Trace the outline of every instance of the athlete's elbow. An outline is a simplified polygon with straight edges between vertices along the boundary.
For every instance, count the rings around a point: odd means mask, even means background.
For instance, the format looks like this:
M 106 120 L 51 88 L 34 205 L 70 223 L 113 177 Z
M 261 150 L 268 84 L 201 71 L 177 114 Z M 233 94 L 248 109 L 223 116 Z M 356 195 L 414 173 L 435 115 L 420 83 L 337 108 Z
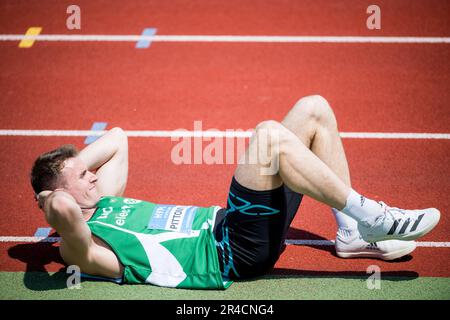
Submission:
M 115 127 L 109 130 L 110 134 L 112 134 L 118 139 L 127 140 L 127 136 L 124 130 L 120 127 Z
M 127 151 L 128 147 L 128 139 L 127 135 L 123 129 L 119 127 L 113 127 L 109 132 L 110 134 L 114 136 L 114 140 L 117 144 L 118 148 L 118 150 L 125 151 Z
M 48 222 L 53 225 L 58 224 L 62 221 L 71 220 L 75 216 L 81 213 L 81 210 L 75 201 L 76 200 L 71 199 L 66 195 L 55 193 L 48 197 L 50 198 L 46 202 L 45 211 Z

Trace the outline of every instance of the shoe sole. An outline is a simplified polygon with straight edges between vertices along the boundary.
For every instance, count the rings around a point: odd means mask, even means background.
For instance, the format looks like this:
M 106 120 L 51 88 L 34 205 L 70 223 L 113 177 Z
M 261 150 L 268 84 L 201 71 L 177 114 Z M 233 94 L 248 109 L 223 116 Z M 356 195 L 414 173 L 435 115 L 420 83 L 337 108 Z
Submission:
M 437 213 L 437 217 L 436 221 L 429 225 L 424 229 L 419 231 L 417 231 L 403 235 L 396 234 L 392 235 L 384 235 L 383 237 L 375 238 L 366 238 L 361 234 L 363 239 L 368 242 L 377 242 L 389 240 L 398 240 L 407 241 L 416 240 L 416 239 L 425 235 L 431 231 L 438 223 L 440 220 L 440 214 L 439 210 L 435 209 L 431 209 L 430 214 L 432 212 Z
M 415 242 L 414 241 L 414 245 L 403 249 L 388 253 L 382 254 L 375 252 L 370 251 L 350 252 L 340 252 L 336 251 L 336 254 L 341 258 L 372 258 L 381 259 L 387 261 L 394 260 L 402 257 L 406 255 L 407 255 L 415 250 L 417 246 Z

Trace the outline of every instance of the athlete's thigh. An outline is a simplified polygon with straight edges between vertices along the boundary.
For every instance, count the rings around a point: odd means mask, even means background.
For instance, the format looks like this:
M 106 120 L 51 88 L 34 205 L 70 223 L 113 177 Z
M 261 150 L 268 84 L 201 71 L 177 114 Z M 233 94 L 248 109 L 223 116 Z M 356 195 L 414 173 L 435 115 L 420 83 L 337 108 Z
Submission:
M 256 128 L 250 140 L 250 142 L 245 152 L 240 158 L 234 174 L 235 179 L 243 186 L 250 189 L 259 191 L 266 190 L 272 190 L 280 187 L 283 183 L 281 178 L 278 173 L 278 157 L 276 148 L 273 146 L 278 143 L 271 132 L 277 131 L 282 125 L 274 121 L 266 121 L 259 124 Z

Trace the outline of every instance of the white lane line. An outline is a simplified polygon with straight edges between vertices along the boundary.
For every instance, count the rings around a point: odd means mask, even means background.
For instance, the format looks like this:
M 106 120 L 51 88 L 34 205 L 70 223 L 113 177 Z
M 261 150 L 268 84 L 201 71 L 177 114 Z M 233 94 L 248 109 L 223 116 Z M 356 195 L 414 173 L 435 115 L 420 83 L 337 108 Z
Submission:
M 96 41 L 119 42 L 136 42 L 141 41 L 164 42 L 221 42 L 260 43 L 427 43 L 431 44 L 442 43 L 450 43 L 450 37 L 398 37 L 394 36 L 384 37 L 356 36 L 269 36 L 265 35 L 257 36 L 247 35 L 243 36 L 233 35 L 156 35 L 152 36 L 132 35 L 77 35 L 55 34 L 42 34 L 35 36 L 26 36 L 22 34 L 0 34 L 0 41 L 21 41 L 25 39 L 33 39 L 39 41 Z
M 340 135 L 343 138 L 361 138 L 368 139 L 366 138 L 377 139 L 450 139 L 450 134 L 444 133 L 394 133 L 372 132 L 341 132 Z
M 199 131 L 177 130 L 146 130 L 142 131 L 134 130 L 124 131 L 130 137 L 160 137 L 164 138 L 177 137 L 227 137 L 231 138 L 242 137 L 250 137 L 252 133 L 251 132 L 239 131 Z M 78 136 L 82 137 L 89 136 L 99 136 L 105 134 L 105 130 L 101 131 L 77 130 L 0 130 L 0 136 Z
M 210 130 L 206 131 L 171 130 L 145 130 L 141 131 L 137 130 L 129 130 L 124 132 L 130 137 L 159 137 L 164 138 L 187 137 L 204 137 L 241 138 L 247 138 L 252 135 L 252 131 L 235 130 L 223 131 L 214 131 Z M 340 135 L 343 138 L 368 139 L 439 139 L 450 140 L 450 133 L 394 133 L 372 132 L 341 132 Z M 93 136 L 102 136 L 106 131 L 74 130 L 18 130 L 0 129 L 0 136 L 76 136 L 80 137 Z
M 26 243 L 45 242 L 59 242 L 61 238 L 59 237 L 23 237 L 7 236 L 3 236 L 1 237 L 0 238 L 0 242 L 22 242 Z
M 285 244 L 290 245 L 294 245 L 315 246 L 334 246 L 334 240 L 311 240 L 291 239 L 286 239 Z M 417 246 L 420 247 L 443 247 L 447 248 L 450 247 L 450 242 L 426 242 L 416 241 Z
M 26 243 L 49 242 L 59 242 L 61 238 L 59 237 L 25 237 L 5 236 L 0 237 L 0 242 L 22 242 Z M 331 240 L 312 240 L 292 239 L 288 239 L 284 242 L 288 245 L 313 246 L 333 246 L 335 241 Z M 450 242 L 424 242 L 416 241 L 418 247 L 427 247 L 446 248 L 450 247 Z
M 332 240 L 309 240 L 291 239 L 286 239 L 285 242 L 286 245 L 304 245 L 309 246 L 307 245 L 314 246 L 312 245 L 319 246 L 332 246 L 334 245 L 334 241 Z

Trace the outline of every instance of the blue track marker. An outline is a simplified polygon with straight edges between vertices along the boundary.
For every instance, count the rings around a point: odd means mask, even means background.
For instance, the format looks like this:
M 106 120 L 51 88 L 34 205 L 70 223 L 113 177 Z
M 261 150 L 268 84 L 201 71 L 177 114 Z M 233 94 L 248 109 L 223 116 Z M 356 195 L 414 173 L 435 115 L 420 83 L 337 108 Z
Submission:
M 34 237 L 48 237 L 50 233 L 51 229 L 52 228 L 38 228 L 34 235 Z
M 150 47 L 151 43 L 151 38 L 150 40 L 146 39 L 140 39 L 136 44 L 136 48 L 146 48 Z M 150 37 L 155 35 L 157 30 L 158 29 L 152 28 L 145 28 L 141 35 L 142 36 Z
M 105 122 L 94 122 L 93 126 L 91 127 L 91 131 L 101 131 L 105 129 L 107 125 L 107 123 Z M 101 136 L 88 136 L 83 143 L 87 145 L 93 142 L 99 138 Z

